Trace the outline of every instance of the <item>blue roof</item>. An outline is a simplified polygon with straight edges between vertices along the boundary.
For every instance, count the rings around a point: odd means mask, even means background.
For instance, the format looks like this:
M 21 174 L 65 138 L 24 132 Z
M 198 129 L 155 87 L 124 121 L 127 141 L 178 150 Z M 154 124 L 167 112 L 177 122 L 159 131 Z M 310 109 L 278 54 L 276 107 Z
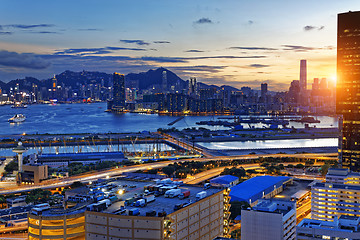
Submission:
M 280 176 L 257 176 L 231 188 L 230 195 L 232 201 L 245 201 L 249 203 L 252 203 L 274 190 L 274 185 L 277 188 L 290 179 L 290 177 Z
M 229 184 L 234 181 L 238 180 L 238 177 L 237 177 L 230 175 L 222 175 L 224 176 L 220 176 L 210 180 L 210 183 L 227 184 Z

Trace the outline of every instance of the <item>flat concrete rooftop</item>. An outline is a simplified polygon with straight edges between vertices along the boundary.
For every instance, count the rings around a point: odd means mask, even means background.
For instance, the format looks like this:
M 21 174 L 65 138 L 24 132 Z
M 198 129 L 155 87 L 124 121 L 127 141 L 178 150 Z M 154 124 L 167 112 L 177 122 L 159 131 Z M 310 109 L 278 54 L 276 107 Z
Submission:
M 190 202 L 192 203 L 196 202 L 196 194 L 202 191 L 206 191 L 208 196 L 215 194 L 222 190 L 218 188 L 210 188 L 205 190 L 201 187 L 198 187 L 190 185 L 183 185 L 178 187 L 182 192 L 186 191 L 190 191 L 190 197 L 183 199 L 179 199 L 178 197 L 172 198 L 165 198 L 163 194 L 155 198 L 155 201 L 148 203 L 145 207 L 125 206 L 127 211 L 123 214 L 128 216 L 128 210 L 134 208 L 138 208 L 140 211 L 140 216 L 146 216 L 146 212 L 152 211 L 156 211 L 156 213 L 165 211 L 167 215 L 174 212 L 174 206 L 177 204 L 185 204 Z M 113 213 L 118 210 L 120 210 L 120 207 L 124 205 L 125 200 L 144 193 L 144 186 L 151 184 L 156 184 L 153 182 L 138 182 L 126 180 L 118 180 L 113 182 L 118 186 L 122 186 L 127 185 L 125 188 L 127 192 L 119 196 L 122 201 L 115 202 L 103 212 L 109 213 Z M 129 186 L 136 186 L 130 189 Z

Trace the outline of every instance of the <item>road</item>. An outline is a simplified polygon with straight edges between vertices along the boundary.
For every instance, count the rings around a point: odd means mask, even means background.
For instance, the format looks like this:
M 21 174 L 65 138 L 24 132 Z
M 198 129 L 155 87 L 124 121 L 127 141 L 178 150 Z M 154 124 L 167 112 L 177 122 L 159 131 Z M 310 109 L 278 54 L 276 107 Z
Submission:
M 231 166 L 225 166 L 227 167 L 222 167 L 211 169 L 207 171 L 202 172 L 195 175 L 182 181 L 185 183 L 188 184 L 198 184 L 209 179 L 214 177 L 220 175 L 220 173 L 224 171 L 225 168 L 233 167 Z M 252 169 L 260 167 L 260 164 L 243 164 L 236 167 L 243 167 L 245 170 Z
M 9 187 L 0 190 L 0 194 L 6 194 L 22 192 L 29 191 L 37 188 L 41 188 L 46 189 L 67 186 L 71 184 L 76 181 L 83 181 L 81 182 L 92 181 L 101 178 L 109 177 L 118 176 L 125 172 L 133 172 L 139 170 L 145 170 L 151 168 L 161 168 L 166 166 L 171 163 L 189 161 L 198 161 L 202 162 L 214 160 L 215 161 L 243 160 L 245 164 L 246 161 L 256 159 L 260 157 L 293 157 L 309 159 L 324 156 L 324 154 L 313 154 L 307 153 L 305 154 L 266 154 L 252 155 L 230 156 L 224 156 L 212 157 L 193 159 L 188 159 L 169 161 L 164 161 L 144 164 L 124 167 L 101 171 L 88 173 L 86 174 L 74 176 L 65 179 L 61 179 L 49 180 L 44 182 L 39 185 L 24 185 Z
M 296 211 L 297 213 L 297 223 L 298 223 L 308 215 L 311 211 L 311 199 L 309 198 L 308 200 L 299 207 L 298 207 Z

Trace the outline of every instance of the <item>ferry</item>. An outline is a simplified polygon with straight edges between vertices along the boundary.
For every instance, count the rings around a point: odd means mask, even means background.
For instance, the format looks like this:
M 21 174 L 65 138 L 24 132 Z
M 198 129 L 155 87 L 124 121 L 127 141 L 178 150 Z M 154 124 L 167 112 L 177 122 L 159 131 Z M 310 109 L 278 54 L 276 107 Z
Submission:
M 24 115 L 20 114 L 16 114 L 16 115 L 9 119 L 7 120 L 12 123 L 17 123 L 25 121 L 26 117 Z
M 10 107 L 12 108 L 27 108 L 27 105 L 20 102 L 15 102 L 13 106 Z

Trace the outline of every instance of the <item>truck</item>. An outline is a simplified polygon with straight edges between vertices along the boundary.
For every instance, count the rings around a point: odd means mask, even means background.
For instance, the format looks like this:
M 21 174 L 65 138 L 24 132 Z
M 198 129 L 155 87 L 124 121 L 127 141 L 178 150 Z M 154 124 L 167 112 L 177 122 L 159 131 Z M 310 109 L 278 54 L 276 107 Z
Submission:
M 186 191 L 182 192 L 178 195 L 179 199 L 183 199 L 189 197 L 190 195 L 190 191 Z
M 140 199 L 136 201 L 135 204 L 136 207 L 144 207 L 146 204 L 146 200 L 144 199 Z
M 156 216 L 156 211 L 153 210 L 151 211 L 146 212 L 146 216 Z
M 155 201 L 155 196 L 153 195 L 146 195 L 148 196 L 144 196 L 144 199 L 146 200 L 146 204 L 147 203 Z
M 118 196 L 114 195 L 110 195 L 112 196 L 109 196 L 109 200 L 112 202 L 116 202 L 118 200 Z
M 202 191 L 196 194 L 196 200 L 198 201 L 206 197 L 207 196 L 207 192 L 206 191 Z
M 180 193 L 181 195 L 181 189 L 172 189 L 165 192 L 165 197 L 173 198 L 179 195 Z
M 140 214 L 140 210 L 137 208 L 131 208 L 133 209 L 129 209 L 128 214 L 129 212 L 129 216 L 136 216 Z
M 135 203 L 135 206 L 138 207 L 143 207 L 147 205 L 149 203 L 155 201 L 155 196 L 153 195 L 146 195 L 148 196 L 144 196 L 142 199 L 138 199 Z
M 105 199 L 98 202 L 98 204 L 106 203 L 105 204 L 106 208 L 110 206 L 112 203 L 110 199 Z
M 131 205 L 134 201 L 135 202 L 136 199 L 134 198 L 129 198 L 127 199 L 126 199 L 124 204 L 127 206 Z

